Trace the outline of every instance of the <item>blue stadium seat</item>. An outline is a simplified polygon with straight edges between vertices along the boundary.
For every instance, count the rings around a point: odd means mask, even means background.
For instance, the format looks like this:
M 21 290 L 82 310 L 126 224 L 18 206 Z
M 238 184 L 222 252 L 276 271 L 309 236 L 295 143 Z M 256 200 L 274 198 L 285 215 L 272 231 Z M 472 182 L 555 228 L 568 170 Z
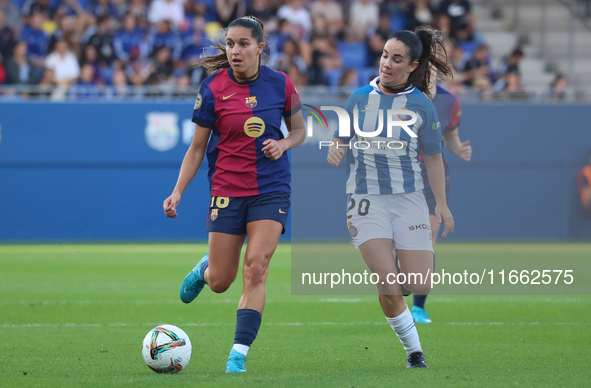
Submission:
M 362 87 L 369 84 L 369 82 L 379 75 L 379 69 L 376 67 L 367 67 L 359 71 L 359 83 L 360 87 Z
M 350 42 L 341 42 L 337 44 L 343 63 L 343 68 L 354 68 L 359 71 L 368 65 L 368 51 L 367 47 L 364 43 Z
M 343 69 L 332 69 L 330 70 L 325 70 L 324 75 L 326 80 L 326 84 L 330 87 L 337 87 L 340 79 L 341 79 L 343 73 Z
M 401 30 L 405 30 L 407 27 L 407 20 L 405 15 L 403 14 L 401 14 L 391 15 L 389 27 L 391 31 L 392 32 L 396 32 Z

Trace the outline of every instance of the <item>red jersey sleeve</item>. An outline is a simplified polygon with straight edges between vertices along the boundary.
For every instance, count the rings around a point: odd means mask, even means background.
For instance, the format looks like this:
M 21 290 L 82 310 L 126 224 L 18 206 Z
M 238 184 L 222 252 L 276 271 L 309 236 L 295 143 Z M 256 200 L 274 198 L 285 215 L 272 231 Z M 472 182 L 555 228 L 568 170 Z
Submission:
M 453 129 L 459 126 L 461 122 L 461 107 L 458 98 L 454 95 L 452 94 L 454 98 L 454 104 L 451 111 L 449 124 L 447 128 L 445 129 Z
M 290 79 L 287 75 L 283 73 L 286 79 L 285 84 L 285 98 L 286 100 L 283 113 L 283 117 L 291 117 L 296 113 L 301 110 L 301 104 L 299 95 L 295 87 Z

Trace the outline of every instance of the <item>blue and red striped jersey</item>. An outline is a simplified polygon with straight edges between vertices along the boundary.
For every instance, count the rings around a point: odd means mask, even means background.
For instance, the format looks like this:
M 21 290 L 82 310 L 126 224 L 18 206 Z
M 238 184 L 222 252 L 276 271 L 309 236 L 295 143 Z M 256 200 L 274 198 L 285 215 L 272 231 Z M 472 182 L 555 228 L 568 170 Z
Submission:
M 301 106 L 296 89 L 287 75 L 262 66 L 258 77 L 254 80 L 241 83 L 234 77 L 231 68 L 222 70 L 206 78 L 203 82 L 194 108 L 192 121 L 200 126 L 212 129 L 206 152 L 209 165 L 210 196 L 237 197 L 249 196 L 279 191 L 290 192 L 290 183 L 291 177 L 287 153 L 283 154 L 279 160 L 274 161 L 266 157 L 262 150 L 264 141 L 268 139 L 281 140 L 283 136 L 281 129 L 281 117 L 289 117 L 300 110 Z
M 461 108 L 457 97 L 452 93 L 437 84 L 437 94 L 433 97 L 432 101 L 437 111 L 440 121 L 442 134 L 448 131 L 456 129 L 460 125 L 461 119 Z M 422 154 L 419 156 L 421 165 L 421 171 L 423 178 L 425 188 L 430 188 L 426 170 Z M 442 151 L 443 164 L 444 162 L 445 179 L 446 185 L 450 185 L 450 175 L 449 166 L 444 154 Z

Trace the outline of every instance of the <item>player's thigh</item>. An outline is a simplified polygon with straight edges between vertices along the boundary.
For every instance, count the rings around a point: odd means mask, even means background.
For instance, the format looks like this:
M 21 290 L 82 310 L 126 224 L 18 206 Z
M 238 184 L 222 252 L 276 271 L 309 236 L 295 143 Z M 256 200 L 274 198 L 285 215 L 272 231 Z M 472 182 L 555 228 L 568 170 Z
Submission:
M 392 239 L 372 239 L 362 244 L 359 248 L 364 260 L 372 273 L 376 273 L 379 277 L 377 287 L 380 295 L 401 295 L 401 290 L 396 280 L 398 272 L 396 267 L 394 254 L 392 250 Z
M 240 254 L 245 238 L 245 234 L 238 235 L 216 232 L 209 232 L 209 273 L 210 283 L 212 280 L 232 283 L 235 280 L 238 270 L 240 262 Z
M 347 226 L 354 245 L 358 249 L 367 242 L 377 239 L 387 239 L 391 243 L 393 232 L 390 220 L 387 195 L 365 194 L 353 194 L 349 196 L 347 208 Z
M 265 219 L 247 223 L 247 233 L 248 241 L 244 260 L 243 271 L 243 275 L 245 282 L 260 283 L 265 281 L 268 273 L 268 269 L 270 261 L 277 247 L 283 228 L 283 224 L 274 220 Z

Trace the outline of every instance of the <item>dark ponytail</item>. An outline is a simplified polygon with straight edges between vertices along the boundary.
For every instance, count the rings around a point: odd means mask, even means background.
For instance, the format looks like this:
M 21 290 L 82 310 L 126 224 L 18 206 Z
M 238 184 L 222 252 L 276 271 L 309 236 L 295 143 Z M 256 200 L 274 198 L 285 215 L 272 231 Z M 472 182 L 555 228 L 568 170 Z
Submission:
M 417 88 L 430 97 L 429 86 L 431 79 L 431 66 L 435 67 L 438 73 L 448 76 L 453 76 L 453 70 L 447 62 L 447 55 L 441 34 L 428 26 L 420 26 L 413 31 L 403 30 L 392 34 L 389 39 L 395 39 L 403 43 L 408 48 L 409 56 L 409 63 L 419 62 L 418 66 L 409 76 L 407 82 L 403 85 L 399 85 L 395 88 L 387 88 L 390 92 L 398 93 L 408 89 L 411 85 Z M 441 50 L 441 54 L 438 54 L 438 45 Z
M 229 24 L 222 37 L 225 40 L 227 32 L 231 27 L 243 27 L 250 30 L 252 36 L 256 41 L 257 43 L 264 43 L 265 45 L 263 52 L 259 58 L 259 69 L 261 64 L 261 57 L 265 56 L 265 63 L 268 61 L 269 55 L 265 53 L 265 47 L 269 53 L 268 41 L 264 29 L 263 23 L 257 18 L 253 16 L 246 16 L 234 20 Z M 203 66 L 208 76 L 220 70 L 232 67 L 227 59 L 226 46 L 219 43 L 219 41 L 214 41 L 215 47 L 208 47 L 211 48 L 216 48 L 221 51 L 219 54 L 202 57 L 202 59 L 193 66 L 195 67 Z M 258 75 L 258 71 L 254 77 L 255 79 Z

